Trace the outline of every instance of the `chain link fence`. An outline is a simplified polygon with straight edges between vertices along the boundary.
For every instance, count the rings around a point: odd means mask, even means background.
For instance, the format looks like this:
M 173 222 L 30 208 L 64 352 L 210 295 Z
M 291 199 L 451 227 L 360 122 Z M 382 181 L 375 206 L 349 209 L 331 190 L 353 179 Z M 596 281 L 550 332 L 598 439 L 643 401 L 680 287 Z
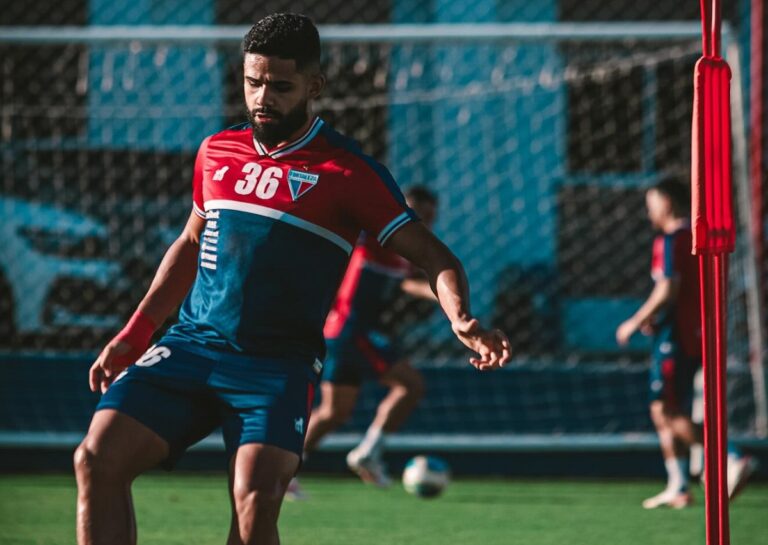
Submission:
M 494 402 L 499 418 L 484 422 L 492 428 L 533 421 L 532 431 L 585 431 L 611 432 L 646 429 L 644 367 L 650 343 L 638 336 L 626 351 L 614 344 L 615 327 L 635 310 L 652 288 L 649 274 L 652 233 L 644 211 L 644 191 L 662 176 L 689 178 L 692 68 L 700 53 L 696 30 L 697 6 L 642 2 L 555 2 L 301 2 L 214 0 L 107 2 L 103 0 L 40 2 L 9 4 L 0 15 L 0 26 L 45 25 L 245 25 L 276 9 L 306 12 L 321 25 L 478 22 L 585 22 L 693 20 L 687 35 L 643 39 L 640 27 L 609 39 L 576 34 L 548 40 L 517 37 L 382 41 L 329 40 L 324 44 L 323 67 L 330 85 L 317 106 L 322 119 L 359 141 L 365 151 L 387 164 L 403 187 L 422 183 L 436 192 L 440 202 L 436 232 L 464 261 L 472 287 L 476 314 L 509 334 L 517 356 L 516 367 L 537 397 L 517 406 L 498 388 L 472 398 L 478 407 Z M 181 229 L 191 207 L 191 174 L 197 145 L 207 135 L 244 120 L 239 41 L 83 40 L 66 43 L 0 43 L 0 204 L 4 244 L 0 281 L 0 342 L 6 352 L 94 352 L 117 331 L 143 295 L 165 250 Z M 416 364 L 424 368 L 462 366 L 465 355 L 436 308 L 404 296 L 394 299 L 386 321 Z M 746 236 L 742 236 L 731 266 L 729 333 L 734 393 L 731 408 L 737 430 L 749 431 L 753 424 L 747 312 Z M 465 384 L 449 378 L 433 380 L 426 420 L 466 402 Z M 590 408 L 570 429 L 561 410 L 573 403 Z M 742 23 L 735 9 L 727 15 L 735 29 Z M 617 417 L 627 398 L 636 401 Z

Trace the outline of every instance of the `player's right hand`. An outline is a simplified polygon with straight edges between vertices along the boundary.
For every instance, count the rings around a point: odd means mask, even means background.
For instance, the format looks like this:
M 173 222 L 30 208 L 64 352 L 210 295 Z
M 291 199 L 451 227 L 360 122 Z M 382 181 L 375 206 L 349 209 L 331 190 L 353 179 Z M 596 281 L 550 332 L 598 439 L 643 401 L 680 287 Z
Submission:
M 622 323 L 616 330 L 616 337 L 617 343 L 621 346 L 626 346 L 629 342 L 630 339 L 638 329 L 638 325 L 634 319 L 630 318 Z
M 105 393 L 111 384 L 120 373 L 136 361 L 145 351 L 146 347 L 136 347 L 124 340 L 116 337 L 109 342 L 101 352 L 91 367 L 89 373 L 89 383 L 91 391 Z

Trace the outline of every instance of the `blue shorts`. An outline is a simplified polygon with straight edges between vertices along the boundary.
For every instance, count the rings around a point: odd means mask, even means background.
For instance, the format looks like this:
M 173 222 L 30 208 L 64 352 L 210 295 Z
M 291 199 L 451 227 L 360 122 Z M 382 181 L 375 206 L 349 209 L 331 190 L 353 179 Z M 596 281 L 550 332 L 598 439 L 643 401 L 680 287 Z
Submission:
M 685 354 L 680 343 L 676 339 L 671 328 L 664 328 L 656 333 L 653 340 L 653 351 L 649 381 L 650 401 L 662 400 L 668 408 L 690 415 L 692 406 L 694 377 L 701 364 L 701 357 L 690 357 Z
M 297 360 L 252 357 L 215 351 L 196 346 L 182 345 L 162 340 L 119 376 L 102 397 L 96 410 L 113 409 L 130 416 L 155 432 L 170 445 L 170 453 L 163 466 L 170 469 L 187 448 L 221 425 L 227 453 L 230 458 L 241 444 L 258 443 L 273 445 L 301 455 L 315 388 L 319 378 L 320 365 Z
M 378 380 L 390 370 L 400 359 L 399 351 L 388 336 L 372 331 L 344 331 L 340 336 L 330 339 L 326 339 L 327 351 L 323 369 L 322 380 L 336 384 L 359 386 L 363 380 Z

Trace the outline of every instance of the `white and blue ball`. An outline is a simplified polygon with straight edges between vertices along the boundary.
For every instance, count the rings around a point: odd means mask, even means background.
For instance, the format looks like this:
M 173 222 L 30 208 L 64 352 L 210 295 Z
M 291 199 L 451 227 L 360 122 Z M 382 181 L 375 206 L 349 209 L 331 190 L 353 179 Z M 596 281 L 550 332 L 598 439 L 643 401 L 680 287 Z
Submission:
M 403 486 L 407 492 L 422 498 L 431 498 L 439 496 L 444 490 L 448 484 L 450 479 L 450 472 L 448 464 L 443 460 L 437 457 L 420 455 L 415 457 L 408 461 L 405 467 L 402 478 Z

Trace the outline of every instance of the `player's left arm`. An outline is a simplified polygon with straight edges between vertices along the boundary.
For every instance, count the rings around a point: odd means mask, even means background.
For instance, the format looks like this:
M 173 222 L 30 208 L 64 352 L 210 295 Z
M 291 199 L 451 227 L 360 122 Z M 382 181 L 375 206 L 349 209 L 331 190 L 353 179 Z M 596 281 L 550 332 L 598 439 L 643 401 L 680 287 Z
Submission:
M 690 253 L 690 245 L 685 245 L 685 239 L 679 236 L 666 235 L 657 237 L 654 243 L 652 265 L 652 276 L 654 280 L 654 287 L 650 295 L 637 311 L 616 329 L 616 339 L 619 345 L 623 346 L 627 344 L 634 333 L 640 331 L 648 335 L 652 330 L 652 320 L 660 310 L 674 302 L 679 291 L 680 277 L 679 270 L 680 264 L 686 257 L 686 253 Z
M 470 359 L 470 363 L 481 371 L 501 367 L 510 360 L 510 346 L 506 335 L 498 330 L 488 330 L 481 326 L 478 320 L 471 315 L 468 284 L 463 267 L 454 254 L 422 224 L 418 222 L 409 222 L 390 235 L 384 246 L 397 253 L 425 271 L 430 285 L 449 321 L 455 334 L 460 341 L 479 355 Z
M 428 280 L 421 278 L 407 278 L 402 281 L 400 286 L 403 292 L 407 293 L 409 295 L 423 299 L 437 301 L 437 298 Z

